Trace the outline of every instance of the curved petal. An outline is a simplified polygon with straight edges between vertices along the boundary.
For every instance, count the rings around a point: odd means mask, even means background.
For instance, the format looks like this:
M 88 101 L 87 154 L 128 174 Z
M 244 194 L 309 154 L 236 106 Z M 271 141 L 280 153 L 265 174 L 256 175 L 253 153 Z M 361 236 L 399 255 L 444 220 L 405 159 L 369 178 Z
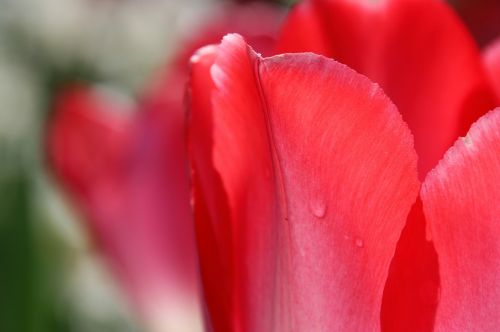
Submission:
M 189 87 L 189 104 L 190 116 L 188 129 L 190 162 L 192 170 L 192 198 L 194 202 L 194 214 L 197 239 L 198 254 L 200 261 L 200 272 L 202 277 L 204 292 L 204 303 L 210 316 L 206 323 L 209 331 L 233 331 L 230 313 L 231 311 L 232 273 L 233 251 L 231 247 L 231 228 L 226 195 L 219 176 L 213 167 L 212 158 L 212 147 L 213 143 L 212 130 L 213 123 L 212 118 L 211 96 L 214 84 L 210 76 L 210 69 L 214 62 L 217 51 L 217 46 L 208 46 L 199 50 L 191 59 L 191 71 Z
M 183 145 L 182 123 L 167 122 L 148 111 L 137 115 L 129 110 L 125 111 L 113 100 L 107 99 L 90 89 L 74 88 L 63 92 L 57 101 L 55 113 L 50 125 L 48 142 L 49 160 L 53 169 L 65 185 L 86 217 L 93 236 L 144 319 L 156 331 L 195 331 L 201 329 L 196 300 L 197 295 L 193 231 L 189 206 L 188 184 Z
M 344 0 L 306 0 L 295 8 L 286 23 L 278 48 L 280 52 L 314 51 L 344 63 L 378 83 L 397 106 L 415 137 L 415 145 L 419 158 L 419 173 L 421 178 L 434 167 L 459 134 L 464 134 L 472 122 L 487 111 L 495 107 L 496 102 L 483 71 L 480 55 L 473 41 L 455 15 L 441 0 L 384 0 L 375 2 Z M 302 26 L 307 27 L 307 33 L 303 33 Z
M 500 314 L 498 310 L 500 303 L 500 219 L 500 187 L 497 182 L 500 175 L 500 107 L 480 119 L 472 126 L 467 136 L 458 140 L 435 169 L 429 173 L 422 187 L 421 195 L 429 227 L 428 231 L 434 242 L 438 253 L 441 279 L 440 300 L 436 316 L 435 331 L 495 331 L 500 325 Z
M 208 76 L 208 67 L 215 86 L 210 99 L 192 84 L 192 102 L 202 99 L 213 109 L 192 108 L 191 153 L 195 177 L 195 212 L 200 220 L 196 222 L 202 265 L 214 264 L 222 267 L 202 270 L 205 293 L 213 292 L 214 280 L 220 280 L 228 288 L 220 293 L 219 306 L 207 303 L 211 322 L 224 322 L 214 330 L 263 331 L 286 331 L 379 330 L 382 292 L 395 246 L 419 187 L 411 135 L 394 106 L 376 85 L 347 67 L 329 59 L 312 54 L 289 54 L 263 59 L 250 49 L 238 35 L 227 35 L 218 48 L 214 65 L 209 66 L 215 54 L 208 52 L 206 62 L 196 59 L 193 70 Z M 193 129 L 202 126 L 202 112 L 211 115 L 213 130 L 201 134 Z M 211 172 L 201 167 L 201 162 L 213 165 Z M 213 142 L 213 147 L 195 148 Z M 198 77 L 198 84 L 209 80 Z M 213 203 L 213 197 L 224 206 Z
M 497 94 L 499 101 L 500 99 L 500 36 L 484 50 L 483 56 L 486 67 L 488 71 L 488 74 Z

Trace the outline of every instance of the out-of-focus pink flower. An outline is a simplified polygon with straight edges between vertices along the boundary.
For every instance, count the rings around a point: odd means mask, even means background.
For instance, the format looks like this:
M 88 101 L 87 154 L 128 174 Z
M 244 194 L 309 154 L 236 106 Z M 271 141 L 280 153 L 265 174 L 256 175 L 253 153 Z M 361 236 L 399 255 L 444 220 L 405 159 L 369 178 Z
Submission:
M 198 274 L 191 213 L 184 133 L 184 85 L 187 79 L 189 57 L 194 50 L 205 44 L 218 42 L 226 32 L 237 31 L 243 34 L 263 53 L 269 52 L 280 22 L 281 14 L 277 9 L 259 5 L 255 6 L 226 8 L 199 30 L 183 45 L 175 58 L 155 79 L 135 105 L 125 105 L 88 87 L 79 85 L 69 86 L 59 94 L 55 103 L 55 111 L 48 127 L 48 157 L 50 165 L 85 217 L 89 230 L 146 323 L 155 331 L 196 331 L 201 329 L 201 314 L 198 297 Z
M 49 144 L 50 161 L 55 171 L 78 205 L 88 223 L 90 233 L 106 256 L 109 262 L 143 317 L 154 329 L 160 331 L 164 328 L 169 331 L 193 321 L 195 330 L 198 310 L 196 280 L 195 255 L 189 205 L 189 192 L 186 182 L 187 175 L 183 159 L 182 120 L 181 115 L 174 112 L 156 112 L 143 110 L 139 113 L 132 113 L 132 109 L 124 109 L 114 100 L 108 100 L 89 88 L 74 86 L 61 93 L 57 101 L 50 129 Z
M 489 75 L 476 45 L 454 13 L 443 2 L 431 0 L 389 0 L 377 2 L 344 0 L 311 0 L 298 3 L 289 16 L 277 49 L 281 52 L 316 52 L 260 57 L 237 35 L 228 35 L 220 45 L 202 48 L 192 59 L 191 88 L 190 155 L 193 174 L 195 216 L 198 246 L 209 323 L 214 331 L 486 331 L 500 327 L 500 292 L 496 281 L 500 280 L 499 187 L 495 181 L 500 175 L 500 109 L 484 114 L 499 104 L 494 88 L 498 57 L 493 49 L 487 57 Z

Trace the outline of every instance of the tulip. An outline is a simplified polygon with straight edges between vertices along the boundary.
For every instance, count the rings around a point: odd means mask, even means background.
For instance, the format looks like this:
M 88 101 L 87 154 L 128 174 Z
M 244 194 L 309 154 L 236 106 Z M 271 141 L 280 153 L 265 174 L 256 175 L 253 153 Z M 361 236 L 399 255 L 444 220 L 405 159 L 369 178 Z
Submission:
M 193 60 L 192 88 L 191 151 L 194 174 L 195 218 L 205 295 L 213 331 L 292 331 L 373 330 L 378 325 L 381 299 L 388 268 L 400 233 L 418 190 L 416 154 L 413 150 L 411 134 L 393 105 L 380 88 L 344 65 L 314 54 L 282 55 L 262 59 L 236 35 L 228 35 L 218 48 L 203 49 Z
M 202 48 L 192 59 L 189 137 L 196 234 L 209 331 L 375 331 L 382 330 L 412 331 L 489 331 L 500 327 L 499 297 L 500 263 L 498 228 L 500 190 L 494 179 L 500 175 L 500 109 L 484 114 L 499 104 L 494 90 L 498 52 L 493 52 L 486 68 L 476 45 L 455 15 L 441 1 L 391 0 L 374 3 L 339 0 L 309 0 L 295 6 L 287 20 L 277 49 L 284 52 L 314 52 L 261 57 L 238 35 L 227 35 L 220 45 Z
M 83 215 L 90 233 L 146 325 L 153 331 L 201 331 L 201 313 L 198 292 L 198 277 L 192 218 L 190 209 L 189 184 L 185 146 L 183 94 L 188 75 L 188 60 L 193 51 L 205 44 L 216 42 L 227 32 L 238 31 L 247 37 L 264 53 L 269 52 L 279 23 L 280 11 L 273 8 L 263 6 L 227 7 L 181 46 L 178 54 L 145 91 L 137 102 L 123 103 L 113 95 L 82 85 L 67 86 L 56 99 L 54 115 L 49 122 L 47 143 L 48 159 L 50 166 Z

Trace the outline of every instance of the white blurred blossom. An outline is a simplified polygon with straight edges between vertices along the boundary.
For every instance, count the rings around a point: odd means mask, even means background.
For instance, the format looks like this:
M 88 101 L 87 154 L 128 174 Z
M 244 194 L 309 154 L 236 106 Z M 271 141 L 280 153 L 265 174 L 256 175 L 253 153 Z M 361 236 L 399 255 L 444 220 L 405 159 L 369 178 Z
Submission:
M 197 20 L 210 5 L 211 0 L 145 0 L 139 1 L 83 0 L 16 0 L 8 2 L 10 22 L 14 24 L 52 59 L 61 64 L 77 59 L 81 62 L 90 63 L 108 78 L 133 87 L 140 86 L 154 67 L 163 62 L 168 55 L 175 50 L 178 37 L 184 29 Z

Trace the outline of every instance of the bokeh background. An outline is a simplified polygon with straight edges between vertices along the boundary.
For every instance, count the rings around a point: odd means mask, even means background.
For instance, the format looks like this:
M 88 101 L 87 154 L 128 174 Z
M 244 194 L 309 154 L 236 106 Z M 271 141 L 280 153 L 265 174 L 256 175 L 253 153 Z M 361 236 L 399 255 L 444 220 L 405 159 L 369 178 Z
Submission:
M 175 52 L 180 40 L 187 38 L 196 28 L 221 3 L 216 0 L 0 0 L 0 332 L 60 332 L 64 331 L 79 332 L 143 331 L 87 234 L 82 220 L 45 165 L 43 146 L 44 129 L 55 91 L 66 82 L 85 80 L 133 97 L 158 68 Z M 456 0 L 451 3 L 467 24 L 481 47 L 500 33 L 500 5 L 498 0 Z M 282 1 L 279 5 L 290 6 L 293 1 Z

